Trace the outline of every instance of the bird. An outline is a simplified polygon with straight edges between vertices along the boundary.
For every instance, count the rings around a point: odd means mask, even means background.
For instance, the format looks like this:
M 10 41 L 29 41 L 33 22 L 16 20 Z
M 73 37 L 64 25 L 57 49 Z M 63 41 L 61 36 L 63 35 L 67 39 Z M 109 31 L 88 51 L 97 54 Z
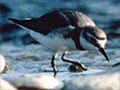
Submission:
M 76 65 L 82 70 L 80 71 L 85 71 L 88 69 L 84 67 L 83 67 L 81 63 L 79 62 L 67 59 L 65 56 L 69 51 L 82 51 L 86 50 L 90 51 L 91 50 L 96 51 L 100 51 L 107 61 L 109 61 L 109 59 L 107 53 L 105 52 L 105 48 L 107 41 L 107 36 L 105 32 L 100 28 L 98 28 L 95 24 L 93 20 L 83 13 L 79 11 L 66 9 L 67 10 L 57 10 L 46 13 L 43 15 L 37 18 L 30 18 L 21 20 L 19 19 L 13 18 L 9 18 L 9 20 L 10 20 L 19 26 L 24 29 L 29 30 L 31 36 L 42 45 L 48 49 L 54 52 L 54 54 L 51 59 L 51 64 L 54 72 L 54 76 L 55 78 L 57 73 L 56 60 L 57 56 L 58 58 L 58 53 L 61 52 L 63 53 L 61 57 L 61 61 L 62 60 L 65 62 L 72 63 L 70 64 Z

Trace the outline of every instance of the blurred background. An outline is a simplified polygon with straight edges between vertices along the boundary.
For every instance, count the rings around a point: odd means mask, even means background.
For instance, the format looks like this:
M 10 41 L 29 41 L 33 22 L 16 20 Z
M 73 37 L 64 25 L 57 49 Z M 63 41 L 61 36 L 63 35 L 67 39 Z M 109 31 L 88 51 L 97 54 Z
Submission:
M 81 12 L 86 14 L 88 16 L 95 22 L 98 27 L 103 29 L 107 34 L 108 38 L 108 42 L 106 46 L 107 50 L 107 51 L 112 62 L 113 63 L 118 62 L 120 59 L 120 0 L 0 0 L 0 54 L 3 54 L 8 61 L 8 64 L 13 67 L 12 71 L 7 72 L 9 73 L 13 72 L 18 73 L 18 72 L 23 73 L 33 73 L 37 72 L 44 71 L 45 68 L 49 68 L 52 70 L 50 63 L 51 55 L 52 54 L 48 51 L 44 50 L 44 48 L 37 43 L 28 33 L 27 31 L 20 28 L 7 19 L 9 18 L 15 18 L 19 19 L 32 18 L 36 18 L 41 16 L 51 11 L 61 9 L 70 9 L 77 10 Z M 73 58 L 80 59 L 82 63 L 86 64 L 87 65 L 92 68 L 105 68 L 110 65 L 105 63 L 105 61 L 101 54 L 94 52 L 89 52 L 85 51 L 87 52 L 74 52 L 73 54 L 69 54 L 69 56 Z M 62 69 L 64 70 L 66 65 L 66 64 L 61 63 L 61 61 L 58 63 L 60 64 Z

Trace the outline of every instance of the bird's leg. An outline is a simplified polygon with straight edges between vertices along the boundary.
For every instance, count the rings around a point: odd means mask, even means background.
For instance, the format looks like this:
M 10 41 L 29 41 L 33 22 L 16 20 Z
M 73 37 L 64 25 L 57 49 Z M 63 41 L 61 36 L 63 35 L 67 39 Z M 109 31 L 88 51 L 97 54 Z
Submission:
M 73 64 L 74 65 L 78 67 L 76 68 L 80 71 L 86 71 L 87 69 L 87 68 L 82 66 L 81 63 L 70 60 L 69 61 L 66 57 L 65 59 L 65 55 L 67 54 L 67 51 L 65 51 L 62 56 L 61 58 L 64 62 L 68 62 Z
M 55 53 L 52 58 L 51 63 L 54 73 L 54 77 L 56 77 L 57 71 L 56 63 L 56 59 L 58 55 L 58 53 Z

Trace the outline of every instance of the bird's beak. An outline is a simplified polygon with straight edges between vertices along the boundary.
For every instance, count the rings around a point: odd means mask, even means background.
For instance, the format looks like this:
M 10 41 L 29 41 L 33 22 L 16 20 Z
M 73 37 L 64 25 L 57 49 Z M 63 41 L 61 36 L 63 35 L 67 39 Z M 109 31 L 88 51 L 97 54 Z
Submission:
M 99 48 L 99 50 L 104 56 L 109 63 L 109 59 L 104 49 L 105 48 Z

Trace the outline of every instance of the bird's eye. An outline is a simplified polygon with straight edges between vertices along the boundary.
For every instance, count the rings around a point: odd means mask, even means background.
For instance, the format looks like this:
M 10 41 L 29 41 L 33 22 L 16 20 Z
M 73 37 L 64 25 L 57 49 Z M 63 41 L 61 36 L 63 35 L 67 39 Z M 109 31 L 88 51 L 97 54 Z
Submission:
M 102 37 L 97 39 L 101 40 L 105 40 L 107 38 Z

